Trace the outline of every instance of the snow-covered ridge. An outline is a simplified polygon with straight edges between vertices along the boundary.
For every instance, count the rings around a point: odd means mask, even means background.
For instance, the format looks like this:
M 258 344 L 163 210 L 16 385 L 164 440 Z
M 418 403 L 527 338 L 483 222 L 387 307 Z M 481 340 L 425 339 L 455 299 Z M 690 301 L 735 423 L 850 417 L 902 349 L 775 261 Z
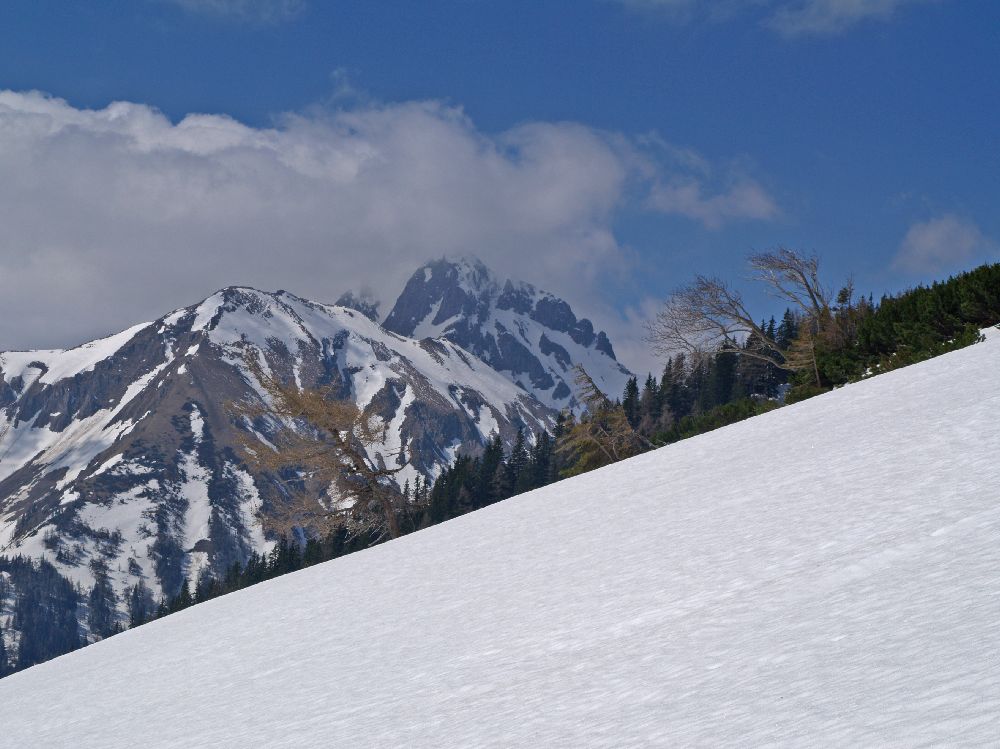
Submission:
M 0 356 L 0 554 L 48 558 L 62 574 L 86 588 L 93 584 L 92 561 L 107 564 L 117 594 L 141 579 L 157 595 L 174 595 L 184 579 L 194 582 L 204 569 L 219 575 L 228 565 L 271 547 L 266 515 L 277 490 L 271 477 L 254 473 L 238 458 L 241 433 L 250 432 L 269 450 L 268 436 L 232 416 L 230 405 L 262 394 L 244 358 L 253 354 L 266 369 L 303 386 L 331 385 L 387 425 L 383 442 L 368 447 L 371 460 L 400 467 L 397 482 L 432 479 L 459 451 L 474 452 L 495 432 L 510 443 L 520 427 L 530 432 L 551 426 L 554 414 L 514 383 L 450 341 L 409 339 L 387 331 L 362 313 L 342 307 L 312 302 L 288 293 L 232 286 L 150 323 L 65 352 L 26 352 Z
M 1000 339 L 990 331 L 986 342 L 847 387 L 504 502 L 425 531 L 204 604 L 0 681 L 0 724 L 12 745 L 193 746 L 296 746 L 335 736 L 342 745 L 469 746 L 835 746 L 994 745 L 1000 716 L 1000 676 L 992 654 L 1000 651 L 996 573 L 1000 565 L 1000 390 Z
M 71 349 L 57 350 L 13 351 L 0 352 L 0 372 L 7 383 L 19 377 L 27 384 L 37 382 L 47 385 L 92 370 L 96 364 L 114 355 L 138 333 L 153 323 L 139 324 L 111 336 L 86 343 Z

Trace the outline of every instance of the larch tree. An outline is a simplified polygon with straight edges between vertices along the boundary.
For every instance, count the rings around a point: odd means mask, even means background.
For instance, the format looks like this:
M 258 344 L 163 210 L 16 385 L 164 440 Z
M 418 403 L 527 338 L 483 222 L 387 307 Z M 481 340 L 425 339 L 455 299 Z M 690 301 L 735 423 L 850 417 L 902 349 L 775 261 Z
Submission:
M 610 400 L 581 365 L 574 367 L 578 396 L 587 409 L 578 420 L 568 413 L 561 434 L 557 441 L 556 451 L 565 455 L 569 464 L 566 475 L 575 475 L 636 455 L 653 446 L 638 434 L 629 422 L 623 406 Z
M 302 388 L 293 382 L 284 382 L 263 368 L 256 358 L 248 356 L 246 360 L 251 374 L 263 388 L 263 399 L 233 405 L 234 415 L 252 429 L 242 437 L 241 448 L 249 463 L 267 472 L 278 484 L 282 497 L 268 515 L 268 522 L 284 535 L 328 533 L 340 527 L 346 528 L 352 535 L 369 532 L 395 538 L 400 535 L 399 517 L 405 503 L 392 478 L 401 468 L 391 468 L 370 459 L 367 449 L 384 441 L 387 427 L 383 420 L 363 413 L 353 401 L 337 398 L 332 387 Z M 417 483 L 413 494 L 419 502 L 421 486 Z M 260 431 L 266 432 L 266 441 L 257 438 Z

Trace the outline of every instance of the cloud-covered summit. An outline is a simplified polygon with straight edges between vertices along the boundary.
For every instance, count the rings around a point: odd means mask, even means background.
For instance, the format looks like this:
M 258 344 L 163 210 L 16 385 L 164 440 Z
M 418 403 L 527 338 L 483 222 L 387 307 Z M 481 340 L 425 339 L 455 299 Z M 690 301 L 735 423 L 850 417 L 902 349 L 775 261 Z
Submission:
M 622 247 L 614 232 L 615 214 L 625 206 L 685 216 L 710 226 L 726 220 L 767 218 L 772 199 L 749 176 L 733 186 L 724 162 L 706 170 L 704 157 L 676 158 L 666 144 L 564 122 L 529 122 L 500 133 L 483 133 L 460 108 L 431 101 L 365 105 L 354 109 L 283 115 L 272 127 L 252 127 L 223 115 L 191 114 L 175 122 L 145 103 L 115 102 L 101 109 L 84 109 L 42 93 L 0 91 L 0 283 L 0 349 L 70 345 L 106 333 L 231 284 L 289 288 L 312 298 L 333 301 L 343 289 L 370 286 L 378 298 L 394 298 L 414 265 L 433 255 L 475 253 L 502 274 L 523 274 L 574 301 L 593 293 L 596 279 L 622 264 Z M 650 200 L 666 185 L 683 185 L 692 193 L 685 201 Z M 748 181 L 761 193 L 746 211 L 738 207 Z

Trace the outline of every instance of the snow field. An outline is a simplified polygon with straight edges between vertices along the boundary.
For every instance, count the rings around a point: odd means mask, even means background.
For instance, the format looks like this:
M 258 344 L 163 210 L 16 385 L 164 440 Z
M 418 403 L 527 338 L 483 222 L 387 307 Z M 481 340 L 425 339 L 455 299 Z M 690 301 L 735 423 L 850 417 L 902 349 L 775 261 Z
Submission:
M 527 494 L 399 540 L 197 606 L 0 681 L 0 743 L 16 746 L 665 746 L 835 746 L 996 745 L 1000 719 L 1000 394 L 1000 336 L 987 342 L 894 372 Z

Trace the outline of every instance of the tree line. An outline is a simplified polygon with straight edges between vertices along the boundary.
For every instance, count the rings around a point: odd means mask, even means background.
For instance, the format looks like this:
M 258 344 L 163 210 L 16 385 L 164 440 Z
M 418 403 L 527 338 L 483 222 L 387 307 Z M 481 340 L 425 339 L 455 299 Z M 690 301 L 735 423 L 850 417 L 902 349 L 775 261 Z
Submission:
M 87 592 L 79 590 L 46 561 L 0 558 L 0 614 L 8 609 L 18 645 L 10 653 L 0 617 L 0 677 L 87 644 L 79 625 L 85 620 L 91 639 L 100 639 L 212 598 L 433 525 L 514 496 L 823 392 L 852 381 L 914 363 L 979 341 L 981 329 L 1000 322 L 1000 264 L 986 265 L 943 281 L 879 299 L 856 297 L 850 281 L 833 294 L 820 278 L 818 258 L 783 249 L 750 256 L 751 269 L 787 306 L 780 320 L 753 317 L 738 291 L 719 279 L 699 277 L 670 296 L 648 331 L 651 343 L 666 355 L 661 375 L 629 379 L 620 398 L 604 394 L 584 369 L 576 367 L 575 380 L 582 413 L 562 412 L 551 430 L 529 435 L 520 430 L 509 452 L 498 435 L 492 435 L 479 455 L 460 455 L 431 482 L 418 477 L 397 489 L 393 476 L 401 469 L 372 464 L 363 448 L 380 441 L 386 427 L 328 391 L 306 391 L 255 368 L 270 402 L 234 407 L 234 418 L 246 419 L 278 449 L 266 454 L 248 440 L 243 457 L 269 472 L 281 484 L 283 499 L 269 509 L 269 523 L 279 539 L 269 554 L 252 553 L 244 564 L 235 563 L 220 578 L 207 573 L 157 601 L 141 580 L 117 598 L 105 566 L 93 562 L 94 586 Z M 329 490 L 337 496 L 318 501 Z

